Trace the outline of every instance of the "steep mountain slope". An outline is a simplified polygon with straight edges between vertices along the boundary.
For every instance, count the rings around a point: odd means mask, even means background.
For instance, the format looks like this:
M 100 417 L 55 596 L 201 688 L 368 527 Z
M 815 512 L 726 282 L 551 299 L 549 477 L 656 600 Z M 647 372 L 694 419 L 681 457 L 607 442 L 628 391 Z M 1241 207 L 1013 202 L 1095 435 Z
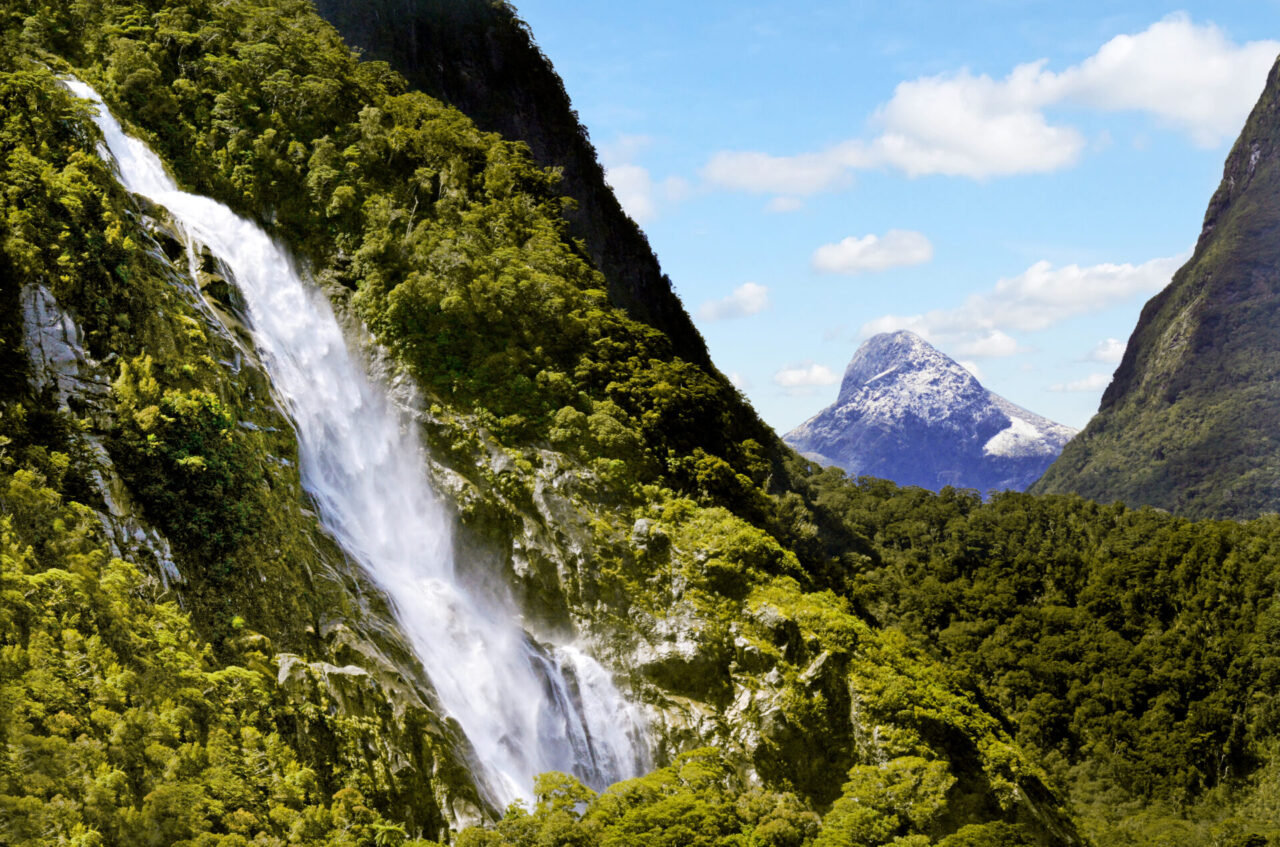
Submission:
M 566 212 L 573 236 L 582 239 L 593 263 L 606 277 L 611 301 L 633 317 L 665 332 L 682 358 L 710 367 L 706 346 L 662 271 L 643 233 L 622 209 L 606 182 L 585 128 L 580 123 L 561 80 L 510 3 L 499 0 L 315 0 L 318 11 L 336 27 L 349 44 L 364 51 L 367 58 L 388 61 L 414 87 L 460 109 L 481 128 L 528 144 L 537 163 L 561 170 L 561 190 L 577 203 Z
M 1161 507 L 1186 515 L 1242 518 L 1280 510 L 1280 343 L 1280 63 L 1271 72 L 1262 95 L 1226 161 L 1223 180 L 1210 202 L 1193 257 L 1176 273 L 1170 285 L 1146 304 L 1097 414 L 1032 490 L 1038 492 L 1076 492 L 1091 498 Z
M 874 476 L 935 490 L 948 486 L 989 490 L 1023 490 L 1043 473 L 1075 431 L 1025 410 L 984 389 L 968 371 L 911 332 L 901 331 L 877 335 L 862 344 L 846 368 L 836 402 L 786 435 L 783 440 L 811 459 L 843 468 L 854 476 Z
M 480 750 L 449 710 L 396 612 L 401 598 L 326 531 L 283 387 L 271 378 L 245 319 L 245 285 L 216 254 L 196 251 L 165 209 L 126 192 L 98 153 L 98 129 L 54 73 L 74 73 L 97 89 L 124 124 L 158 153 L 184 190 L 225 204 L 286 246 L 347 327 L 347 343 L 397 398 L 402 424 L 419 428 L 426 451 L 397 457 L 427 476 L 457 521 L 456 565 L 467 579 L 509 597 L 530 650 L 549 643 L 595 656 L 646 720 L 655 777 L 619 787 L 603 805 L 640 814 L 672 793 L 676 805 L 720 794 L 706 827 L 747 839 L 796 822 L 796 845 L 809 842 L 828 809 L 836 832 L 871 827 L 879 839 L 962 844 L 990 833 L 1048 844 L 1077 844 L 1073 823 L 1043 775 L 966 681 L 858 612 L 844 593 L 873 548 L 801 486 L 807 474 L 718 376 L 677 355 L 670 339 L 609 304 L 602 277 L 567 233 L 554 174 L 377 63 L 360 63 L 308 4 L 287 0 L 67 3 L 13 0 L 0 4 L 0 247 L 6 373 L 0 403 L 0 479 L 4 504 L 0 647 L 0 839 L 8 843 L 402 843 L 407 836 L 441 837 L 502 814 L 475 764 Z M 575 795 L 588 790 L 566 775 L 542 782 Z M 680 839 L 684 819 L 647 827 Z M 883 765 L 902 783 L 886 793 L 877 776 Z
M 609 305 L 603 278 L 566 234 L 556 182 L 518 146 L 486 132 L 376 63 L 363 63 L 299 0 L 0 0 L 0 843 L 417 846 L 423 836 L 466 847 L 718 843 L 799 847 L 1079 845 L 1078 824 L 1100 834 L 1097 844 L 1255 845 L 1280 834 L 1277 740 L 1280 531 L 1274 519 L 1228 526 L 1064 498 L 929 492 L 817 468 L 783 447 L 720 378 L 676 354 L 668 338 Z M 132 132 L 158 151 L 184 189 L 225 202 L 294 253 L 305 287 L 332 305 L 351 351 L 397 403 L 399 427 L 420 433 L 423 448 L 381 457 L 427 477 L 455 520 L 458 573 L 509 598 L 532 653 L 553 645 L 595 657 L 644 717 L 653 771 L 597 793 L 568 774 L 547 774 L 530 787 L 533 805 L 503 812 L 485 790 L 467 729 L 450 714 L 397 608 L 400 590 L 380 582 L 327 531 L 288 399 L 246 325 L 247 282 L 209 251 L 191 251 L 177 218 L 126 190 L 98 153 L 98 129 L 54 71 L 91 82 Z M 398 538 L 415 514 L 382 527 Z

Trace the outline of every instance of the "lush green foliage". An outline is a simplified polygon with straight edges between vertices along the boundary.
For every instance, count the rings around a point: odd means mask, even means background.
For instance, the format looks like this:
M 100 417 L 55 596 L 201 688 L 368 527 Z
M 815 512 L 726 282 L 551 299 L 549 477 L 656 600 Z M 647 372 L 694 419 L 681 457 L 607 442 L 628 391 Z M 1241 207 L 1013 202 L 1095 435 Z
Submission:
M 147 504 L 148 513 L 172 540 L 212 558 L 228 554 L 254 528 L 260 508 L 244 442 L 245 436 L 216 396 L 205 390 L 160 390 L 151 359 L 145 356 L 134 362 L 122 364 L 114 389 L 122 424 L 117 449 L 126 456 L 121 466 L 129 469 L 133 491 Z
M 949 664 L 961 667 L 1012 722 L 1019 742 L 1037 753 L 1060 785 L 1071 787 L 1078 802 L 1111 826 L 1132 810 L 1150 805 L 1174 811 L 1208 803 L 1202 814 L 1222 814 L 1224 800 L 1250 792 L 1260 764 L 1272 761 L 1277 727 L 1280 607 L 1274 601 L 1280 582 L 1280 522 L 1268 517 L 1251 523 L 1193 522 L 1154 511 L 1100 505 L 1075 498 L 1001 494 L 984 504 L 975 493 L 948 490 L 938 495 L 867 479 L 854 486 L 827 470 L 813 480 L 825 499 L 876 541 L 881 561 L 861 575 L 857 596 L 879 621 L 901 628 Z M 1280 820 L 1255 820 L 1259 833 L 1275 834 Z
M 721 754 L 709 749 L 681 754 L 675 762 L 644 777 L 617 784 L 598 796 L 566 774 L 545 774 L 535 787 L 536 803 L 532 811 L 515 804 L 493 828 L 463 830 L 456 843 L 460 847 L 541 847 L 548 844 L 569 847 L 816 847 L 868 847 L 891 844 L 901 847 L 962 847 L 980 844 L 986 847 L 1029 847 L 1035 843 L 1018 827 L 1002 823 L 970 825 L 936 841 L 918 832 L 926 831 L 945 806 L 945 795 L 954 782 L 943 766 L 920 759 L 898 759 L 881 766 L 858 767 L 851 772 L 843 794 L 823 822 L 790 793 L 772 793 L 758 789 L 734 790 L 735 776 Z
M 539 505 L 548 473 L 575 479 L 572 504 L 590 518 L 580 571 L 521 589 L 553 595 L 598 636 L 623 641 L 674 626 L 692 647 L 649 660 L 638 684 L 663 707 L 715 713 L 730 758 L 699 751 L 595 796 L 566 776 L 544 776 L 536 805 L 461 836 L 463 844 L 1013 845 L 1067 839 L 1071 831 L 1046 783 L 1070 789 L 1082 818 L 1104 843 L 1248 843 L 1276 835 L 1274 524 L 1198 524 L 1074 500 L 925 493 L 815 470 L 785 454 L 724 381 L 674 356 L 667 339 L 608 305 L 604 282 L 566 233 L 554 175 L 533 166 L 525 149 L 485 133 L 376 63 L 359 63 L 301 1 L 271 0 L 69 3 L 0 1 L 0 188 L 4 387 L 4 589 L 0 684 L 5 838 L 112 843 L 402 843 L 406 829 L 440 834 L 438 818 L 403 824 L 447 782 L 468 783 L 434 752 L 450 743 L 425 711 L 370 686 L 370 707 L 314 686 L 285 691 L 293 658 L 271 655 L 282 648 L 371 668 L 396 646 L 360 644 L 343 633 L 378 601 L 352 574 L 321 576 L 295 473 L 267 455 L 292 456 L 289 437 L 238 426 L 259 414 L 250 375 L 231 380 L 200 325 L 174 297 L 136 211 L 97 158 L 84 112 L 32 58 L 85 75 L 163 153 L 182 181 L 268 224 L 393 352 L 436 402 L 428 430 L 434 450 L 470 483 L 463 528 L 496 527 L 507 547 Z M 53 398 L 29 396 L 18 320 L 18 281 L 43 283 L 82 322 L 91 354 L 110 363 L 113 383 L 100 409 L 55 412 Z M 166 531 L 189 577 L 180 610 L 134 567 L 109 557 L 84 506 L 97 504 L 80 429 L 97 428 L 147 518 Z M 763 779 L 765 788 L 744 789 L 739 770 Z
M 403 828 L 383 820 L 353 787 L 342 787 L 328 767 L 318 770 L 299 756 L 289 739 L 296 717 L 280 702 L 269 657 L 255 649 L 243 650 L 244 665 L 218 666 L 179 606 L 163 598 L 158 583 L 107 552 L 96 515 L 84 505 L 68 501 L 35 469 L 17 466 L 7 450 L 0 450 L 0 761 L 0 842 L 13 845 L 286 845 L 376 845 L 405 843 Z M 50 465 L 66 469 L 67 456 L 51 452 Z

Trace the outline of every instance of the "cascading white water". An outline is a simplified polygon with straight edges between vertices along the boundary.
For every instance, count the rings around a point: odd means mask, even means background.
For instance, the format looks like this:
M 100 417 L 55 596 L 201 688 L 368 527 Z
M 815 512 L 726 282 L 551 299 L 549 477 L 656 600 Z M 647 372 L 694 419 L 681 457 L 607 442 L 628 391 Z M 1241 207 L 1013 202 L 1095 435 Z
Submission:
M 303 485 L 316 502 L 323 525 L 385 592 L 448 714 L 458 722 L 474 749 L 496 801 L 502 803 L 530 794 L 534 775 L 550 769 L 571 772 L 596 788 L 633 775 L 648 762 L 638 718 L 599 664 L 571 645 L 542 649 L 518 625 L 509 601 L 467 586 L 454 564 L 450 517 L 426 481 L 423 450 L 415 433 L 349 350 L 327 298 L 303 282 L 286 253 L 261 229 L 212 199 L 181 192 L 153 151 L 124 132 L 94 90 L 78 80 L 65 80 L 70 90 L 98 106 L 96 121 L 105 138 L 104 158 L 114 159 L 124 188 L 167 209 L 192 242 L 207 248 L 225 266 L 243 294 L 253 340 L 279 399 L 296 425 Z

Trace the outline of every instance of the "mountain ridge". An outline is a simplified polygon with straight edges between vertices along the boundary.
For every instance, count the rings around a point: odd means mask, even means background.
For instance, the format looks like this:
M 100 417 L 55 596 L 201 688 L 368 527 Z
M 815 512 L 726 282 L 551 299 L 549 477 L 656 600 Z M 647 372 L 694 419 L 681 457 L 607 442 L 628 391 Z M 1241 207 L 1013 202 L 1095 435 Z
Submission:
M 876 335 L 860 346 L 846 368 L 836 402 L 787 434 L 783 439 L 811 459 L 842 467 L 853 475 L 881 476 L 902 484 L 937 489 L 947 485 L 964 488 L 1021 490 L 1034 481 L 1075 431 L 1011 403 L 983 387 L 971 373 L 909 330 Z
M 482 129 L 527 143 L 537 163 L 560 170 L 560 189 L 576 203 L 564 213 L 574 236 L 581 239 L 594 264 L 605 274 L 612 303 L 668 335 L 679 355 L 706 368 L 713 367 L 705 343 L 663 272 L 643 230 L 627 215 L 609 187 L 586 128 L 581 123 L 558 73 L 542 52 L 514 6 L 504 0 L 315 0 L 316 10 L 369 59 L 384 60 L 406 77 L 412 86 L 461 110 Z
M 1270 71 L 1264 90 L 1224 163 L 1222 181 L 1209 202 L 1195 251 L 1168 285 L 1145 305 L 1095 417 L 1032 490 L 1041 493 L 1077 493 L 1091 498 L 1164 508 L 1192 517 L 1248 518 L 1280 509 L 1280 433 L 1269 423 L 1280 416 L 1280 201 L 1280 60 Z

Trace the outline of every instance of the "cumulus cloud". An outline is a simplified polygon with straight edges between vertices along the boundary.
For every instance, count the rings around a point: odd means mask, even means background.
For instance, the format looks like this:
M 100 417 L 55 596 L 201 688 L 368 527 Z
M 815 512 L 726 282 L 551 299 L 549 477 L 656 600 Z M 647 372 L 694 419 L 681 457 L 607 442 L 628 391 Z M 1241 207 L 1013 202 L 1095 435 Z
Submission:
M 958 307 L 909 316 L 886 316 L 867 323 L 861 328 L 864 335 L 896 329 L 910 329 L 928 338 L 965 335 L 968 343 L 979 346 L 983 339 L 992 339 L 991 346 L 1007 345 L 994 332 L 1043 330 L 1067 318 L 1100 311 L 1135 295 L 1153 293 L 1162 289 L 1189 254 L 1185 253 L 1177 256 L 1153 259 L 1138 265 L 1107 263 L 1084 267 L 1074 264 L 1056 268 L 1047 261 L 1037 262 L 1019 275 L 999 280 L 992 290 L 971 295 Z
M 812 393 L 815 388 L 836 384 L 839 380 L 839 376 L 826 366 L 810 362 L 785 367 L 774 373 L 773 382 L 789 394 L 796 395 L 804 395 Z
M 1012 356 L 1025 350 L 1017 340 L 1003 331 L 996 329 L 992 329 L 979 336 L 970 339 L 962 343 L 957 349 L 957 354 L 979 358 L 998 358 Z
M 1107 363 L 1119 363 L 1123 357 L 1126 347 L 1125 343 L 1115 338 L 1108 338 L 1098 343 L 1081 361 L 1089 361 Z
M 1094 373 L 1082 379 L 1051 386 L 1051 390 L 1057 392 L 1093 392 L 1105 390 L 1112 380 L 1112 375 L 1107 373 Z
M 1100 311 L 1133 295 L 1155 293 L 1167 285 L 1173 273 L 1188 258 L 1189 252 L 1175 256 L 1153 259 L 1138 265 L 1106 263 L 1084 267 L 1074 264 L 1056 268 L 1047 261 L 1039 261 L 1018 276 L 999 280 L 992 291 L 974 295 L 950 318 L 964 324 L 977 323 L 985 327 L 999 327 L 1028 331 L 1044 329 L 1068 317 Z
M 606 168 L 605 177 L 622 207 L 638 223 L 647 223 L 656 218 L 662 204 L 678 202 L 686 197 L 690 190 L 689 183 L 678 177 L 669 177 L 661 181 L 655 181 L 647 168 L 633 164 L 621 164 Z
M 904 230 L 890 230 L 882 237 L 872 234 L 861 237 L 850 236 L 836 243 L 824 245 L 818 248 L 812 256 L 813 269 L 823 273 L 854 274 L 881 271 L 896 267 L 926 263 L 933 258 L 933 248 L 928 238 L 919 232 Z
M 1044 110 L 1062 103 L 1101 111 L 1142 111 L 1210 148 L 1233 137 L 1256 100 L 1280 46 L 1280 41 L 1266 40 L 1237 44 L 1213 23 L 1198 25 L 1184 14 L 1174 14 L 1137 34 L 1116 36 L 1079 64 L 1054 73 L 1043 60 L 1018 65 L 1003 79 L 964 70 L 902 82 L 871 118 L 875 133 L 870 138 L 849 140 L 822 151 L 780 157 L 757 152 L 722 152 L 714 155 L 703 170 L 704 179 L 723 188 L 798 196 L 842 187 L 850 181 L 852 170 L 889 166 L 912 176 L 939 174 L 979 179 L 1058 170 L 1076 163 L 1086 146 L 1085 138 L 1075 127 L 1052 124 Z
M 871 166 L 874 162 L 866 155 L 861 142 L 850 142 L 825 151 L 787 156 L 775 156 L 764 153 L 724 151 L 713 154 L 701 173 L 706 180 L 721 187 L 746 192 L 785 195 L 793 197 L 809 195 L 852 182 L 851 170 Z
M 978 364 L 971 360 L 959 360 L 957 363 L 972 375 L 976 379 L 980 381 L 983 379 L 983 374 Z
M 804 207 L 804 201 L 798 197 L 786 196 L 778 196 L 771 199 L 766 208 L 768 211 L 776 213 L 788 213 L 797 211 Z
M 622 207 L 636 222 L 643 223 L 653 219 L 657 211 L 653 179 L 647 169 L 637 165 L 625 164 L 607 168 L 605 177 Z
M 1097 53 L 1048 82 L 1062 98 L 1101 109 L 1145 111 L 1189 135 L 1197 144 L 1210 148 L 1233 138 L 1258 97 L 1267 74 L 1280 49 L 1280 41 L 1264 40 L 1237 45 L 1215 24 L 1197 25 L 1185 14 L 1173 14 L 1136 35 L 1120 35 L 1107 42 Z
M 1041 84 L 1044 61 L 1018 67 L 1002 81 L 963 70 L 953 74 L 923 78 L 898 84 L 892 99 L 877 112 L 874 121 L 882 126 L 882 134 L 873 142 L 874 158 L 882 164 L 894 167 L 911 176 L 937 174 L 977 178 L 1052 171 L 1074 164 L 1086 144 L 1082 133 L 1070 127 L 1052 126 L 1039 110 L 1047 103 Z
M 935 310 L 917 315 L 886 315 L 863 324 L 860 333 L 863 337 L 901 329 L 911 330 L 934 343 L 954 349 L 958 355 L 974 358 L 990 358 L 1013 355 L 1023 350 L 1011 333 L 1041 331 L 1071 317 L 1099 312 L 1132 297 L 1152 294 L 1162 289 L 1190 253 L 1155 259 L 1136 265 L 1107 263 L 1090 266 L 1071 265 L 1055 267 L 1046 261 L 1038 262 L 1017 276 L 999 280 L 992 289 L 971 295 L 956 308 Z
M 735 371 L 729 374 L 729 380 L 732 385 L 741 391 L 744 391 L 752 387 L 752 382 Z
M 770 307 L 769 292 L 767 287 L 753 282 L 748 282 L 737 288 L 727 297 L 705 302 L 699 309 L 697 315 L 701 320 L 712 321 L 745 317 L 760 313 Z

